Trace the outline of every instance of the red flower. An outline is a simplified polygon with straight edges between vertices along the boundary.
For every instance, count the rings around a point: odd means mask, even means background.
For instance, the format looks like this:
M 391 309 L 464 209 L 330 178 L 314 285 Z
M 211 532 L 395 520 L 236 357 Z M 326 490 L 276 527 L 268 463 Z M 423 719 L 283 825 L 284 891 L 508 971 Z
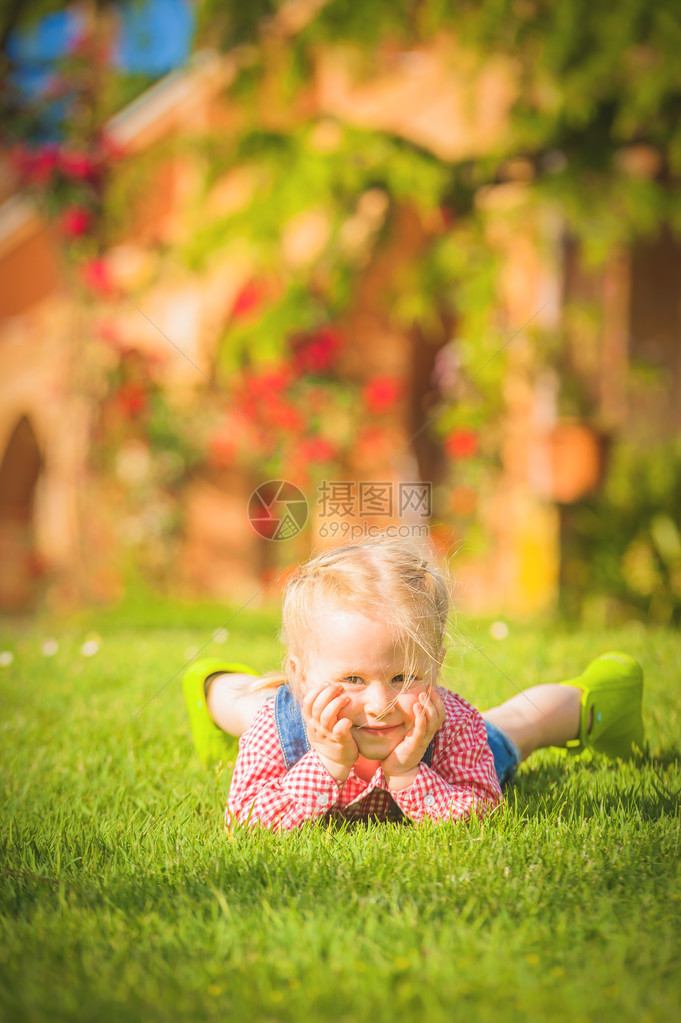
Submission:
M 58 150 L 53 144 L 47 144 L 39 149 L 35 154 L 31 174 L 31 179 L 34 184 L 47 184 L 50 180 L 58 164 Z
M 240 388 L 235 392 L 234 402 L 247 418 L 255 422 L 265 422 L 271 419 L 281 419 L 282 425 L 287 426 L 289 417 L 284 393 L 290 382 L 291 376 L 289 369 L 283 366 L 266 369 L 259 373 L 254 371 L 244 372 Z
M 104 297 L 109 297 L 113 294 L 114 288 L 108 267 L 105 261 L 100 258 L 95 258 L 84 264 L 82 270 L 83 282 L 94 292 Z
M 305 421 L 301 414 L 293 405 L 281 400 L 275 400 L 267 408 L 268 419 L 273 425 L 279 429 L 292 432 L 300 431 L 305 425 Z
M 294 369 L 298 375 L 307 373 L 316 374 L 323 373 L 331 368 L 341 347 L 341 334 L 329 327 L 323 327 L 312 335 L 303 335 L 291 339 L 291 344 Z
M 64 209 L 60 222 L 60 229 L 65 236 L 71 238 L 80 237 L 87 233 L 92 223 L 93 219 L 91 211 L 80 205 L 75 205 Z
M 310 463 L 322 463 L 327 462 L 334 458 L 336 453 L 336 447 L 322 437 L 312 437 L 310 438 L 305 438 L 300 442 L 295 450 L 295 454 L 299 460 L 305 464 Z
M 25 182 L 30 185 L 44 185 L 48 184 L 52 175 L 58 164 L 58 150 L 53 144 L 48 144 L 32 149 L 22 144 L 17 144 L 11 152 L 11 159 L 18 172 Z
M 291 382 L 289 370 L 285 367 L 278 367 L 264 370 L 257 377 L 252 379 L 252 392 L 257 394 L 263 398 L 268 399 L 274 394 L 279 394 L 285 390 Z
M 478 436 L 476 432 L 466 429 L 454 430 L 444 439 L 444 448 L 447 454 L 453 458 L 464 459 L 474 456 L 478 450 Z
M 116 394 L 116 402 L 119 408 L 126 417 L 133 418 L 145 410 L 147 403 L 147 392 L 140 384 L 130 381 L 121 385 Z
M 87 152 L 76 150 L 62 150 L 59 159 L 59 164 L 61 172 L 68 177 L 79 180 L 87 180 L 92 177 L 96 170 L 95 163 Z
M 232 311 L 232 317 L 238 320 L 245 319 L 253 313 L 261 306 L 265 296 L 265 288 L 262 282 L 251 280 L 241 290 L 237 296 Z
M 381 413 L 390 409 L 401 396 L 403 390 L 401 381 L 397 378 L 384 376 L 374 378 L 367 382 L 363 390 L 363 397 L 368 409 L 372 413 Z

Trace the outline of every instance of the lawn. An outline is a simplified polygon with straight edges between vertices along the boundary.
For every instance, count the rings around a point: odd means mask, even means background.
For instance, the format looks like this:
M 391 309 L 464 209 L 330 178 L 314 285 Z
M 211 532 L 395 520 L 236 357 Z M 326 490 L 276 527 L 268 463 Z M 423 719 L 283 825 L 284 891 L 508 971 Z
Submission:
M 206 774 L 193 756 L 177 673 L 194 648 L 266 669 L 280 661 L 274 613 L 245 611 L 230 622 L 227 642 L 210 641 L 214 630 L 231 617 L 227 610 L 175 607 L 144 613 L 99 615 L 98 638 L 87 635 L 94 619 L 2 629 L 0 647 L 15 657 L 0 668 L 2 723 L 0 1005 L 6 1021 L 253 1021 L 536 1020 L 652 1023 L 678 1018 L 681 989 L 680 781 L 681 635 L 637 627 L 601 634 L 513 625 L 506 640 L 494 640 L 486 623 L 465 622 L 444 674 L 445 682 L 482 708 L 525 685 L 577 675 L 591 657 L 607 649 L 623 649 L 639 657 L 646 670 L 645 711 L 651 755 L 629 765 L 546 752 L 524 766 L 502 810 L 482 823 L 422 827 L 368 826 L 345 831 L 317 827 L 281 836 L 255 831 L 226 837 L 221 818 L 230 773 Z M 42 651 L 48 637 L 59 643 L 50 657 Z

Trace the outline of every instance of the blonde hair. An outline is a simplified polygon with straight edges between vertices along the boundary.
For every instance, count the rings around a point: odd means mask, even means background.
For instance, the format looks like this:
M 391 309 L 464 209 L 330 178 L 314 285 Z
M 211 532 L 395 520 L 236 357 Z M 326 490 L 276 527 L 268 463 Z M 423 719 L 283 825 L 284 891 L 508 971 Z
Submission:
M 450 607 L 450 598 L 448 582 L 427 545 L 415 540 L 407 540 L 385 533 L 364 540 L 318 553 L 296 571 L 285 587 L 282 610 L 282 639 L 287 649 L 283 672 L 266 676 L 257 684 L 257 688 L 271 688 L 287 682 L 299 698 L 298 681 L 290 676 L 288 668 L 289 658 L 294 657 L 304 669 L 307 663 L 311 623 L 322 606 L 355 611 L 370 618 L 379 618 L 391 629 L 396 640 L 405 650 L 405 676 L 415 668 L 417 657 L 425 655 L 429 663 L 439 667 Z

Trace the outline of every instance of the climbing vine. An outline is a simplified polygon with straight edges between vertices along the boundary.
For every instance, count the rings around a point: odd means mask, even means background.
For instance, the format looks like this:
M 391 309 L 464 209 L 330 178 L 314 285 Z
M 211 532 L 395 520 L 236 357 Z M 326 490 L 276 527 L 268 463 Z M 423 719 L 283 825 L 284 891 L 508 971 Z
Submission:
M 491 185 L 521 184 L 527 210 L 556 209 L 592 266 L 603 262 L 614 247 L 656 234 L 662 223 L 681 233 L 681 86 L 678 78 L 681 26 L 678 0 L 624 0 L 618 5 L 595 0 L 320 0 L 201 0 L 198 9 L 197 48 L 219 44 L 232 56 L 235 73 L 224 99 L 232 111 L 228 129 L 195 133 L 181 144 L 198 169 L 201 187 L 186 240 L 175 243 L 171 258 L 189 274 L 202 275 L 217 257 L 238 254 L 253 270 L 224 324 L 212 368 L 213 380 L 256 420 L 272 443 L 266 452 L 252 433 L 245 437 L 229 413 L 221 414 L 205 443 L 204 456 L 216 466 L 243 465 L 251 459 L 280 472 L 275 449 L 294 438 L 301 481 L 319 469 L 339 473 L 356 445 L 367 442 L 354 409 L 374 432 L 403 396 L 394 378 L 364 379 L 343 370 L 343 323 L 368 264 L 390 237 L 402 208 L 411 206 L 424 228 L 424 245 L 418 259 L 401 274 L 389 298 L 389 317 L 402 331 L 416 331 L 439 350 L 425 416 L 437 410 L 428 429 L 448 464 L 455 466 L 460 508 L 474 508 L 469 495 L 498 464 L 498 440 L 493 427 L 503 406 L 504 355 L 493 359 L 508 326 L 499 319 L 498 268 L 487 238 L 487 214 L 480 198 Z M 81 40 L 55 76 L 54 90 L 67 111 L 60 139 L 45 139 L 40 113 L 14 110 L 8 123 L 15 170 L 54 220 L 86 288 L 105 301 L 113 296 L 105 255 L 130 209 L 139 159 L 126 161 L 102 128 L 123 95 L 133 95 L 140 82 L 122 83 L 110 66 L 100 32 Z M 319 114 L 311 100 L 320 53 L 336 47 L 352 54 L 355 78 L 369 80 L 377 67 L 399 67 L 443 37 L 453 41 L 474 68 L 497 56 L 506 60 L 516 86 L 507 130 L 484 156 L 447 161 L 391 133 L 360 129 Z M 110 379 L 113 422 L 156 423 L 159 395 L 149 382 L 142 396 L 118 366 Z M 206 207 L 229 176 L 240 176 L 242 200 L 206 218 Z M 535 334 L 544 347 L 560 348 L 563 339 Z

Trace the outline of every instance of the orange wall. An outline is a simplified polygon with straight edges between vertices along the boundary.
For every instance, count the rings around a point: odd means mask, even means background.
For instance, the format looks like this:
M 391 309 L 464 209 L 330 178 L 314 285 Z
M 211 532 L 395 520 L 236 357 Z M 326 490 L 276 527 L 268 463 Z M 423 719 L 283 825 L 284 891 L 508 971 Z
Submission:
M 61 280 L 60 267 L 50 232 L 46 227 L 41 226 L 0 258 L 0 319 L 22 314 L 59 287 Z

